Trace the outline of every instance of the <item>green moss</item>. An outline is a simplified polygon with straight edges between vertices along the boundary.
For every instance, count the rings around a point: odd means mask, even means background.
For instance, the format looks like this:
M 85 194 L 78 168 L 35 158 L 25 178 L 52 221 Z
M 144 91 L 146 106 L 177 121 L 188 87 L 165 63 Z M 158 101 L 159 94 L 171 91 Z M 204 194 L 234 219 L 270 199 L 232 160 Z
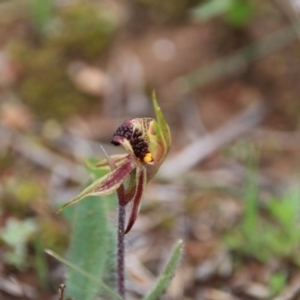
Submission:
M 17 200 L 17 204 L 21 206 L 24 206 L 25 209 L 28 205 L 32 204 L 32 205 L 36 204 L 36 202 L 40 201 L 38 200 L 44 193 L 44 192 L 42 188 L 38 182 L 32 179 L 30 179 L 19 183 L 15 188 L 14 193 L 14 197 L 15 196 Z
M 65 247 L 68 242 L 67 232 L 67 228 L 65 224 L 63 222 L 59 222 L 57 221 L 59 220 L 48 217 L 38 218 L 38 231 L 37 235 L 39 238 L 39 240 L 44 249 L 47 248 L 60 252 L 61 250 L 65 248 Z
M 9 152 L 4 152 L 0 153 L 0 167 L 1 173 L 4 172 L 5 172 L 5 170 L 10 168 L 14 163 L 14 159 L 13 155 Z
M 86 105 L 91 103 L 92 98 L 82 93 L 75 88 L 67 76 L 66 71 L 66 61 L 60 51 L 50 48 L 34 48 L 25 44 L 19 43 L 10 46 L 11 52 L 21 65 L 23 76 L 17 88 L 21 98 L 34 112 L 40 119 L 45 119 L 49 118 L 62 119 L 81 109 Z
M 89 109 L 94 102 L 94 98 L 79 91 L 76 88 L 67 76 L 67 69 L 70 63 L 75 60 L 92 61 L 98 59 L 109 44 L 113 37 L 116 27 L 116 20 L 110 17 L 109 13 L 92 4 L 82 4 L 78 5 L 73 5 L 58 12 L 53 23 L 57 22 L 59 25 L 44 35 L 40 32 L 30 33 L 38 38 L 31 41 L 18 40 L 13 42 L 8 46 L 8 50 L 20 66 L 22 77 L 17 87 L 20 97 L 41 120 L 50 118 L 59 119 L 63 119 L 75 113 L 84 109 Z
M 57 48 L 63 51 L 64 55 L 68 57 L 74 57 L 86 60 L 91 60 L 98 59 L 103 51 L 112 39 L 116 28 L 116 24 L 109 16 L 109 14 L 105 13 L 94 6 L 85 4 L 72 6 L 68 9 L 60 12 L 59 17 L 61 30 L 48 37 L 46 43 L 48 46 Z
M 169 230 L 173 229 L 176 223 L 176 217 L 175 219 L 174 215 L 166 215 L 168 216 L 163 216 L 165 217 L 161 220 L 160 224 L 160 228 Z

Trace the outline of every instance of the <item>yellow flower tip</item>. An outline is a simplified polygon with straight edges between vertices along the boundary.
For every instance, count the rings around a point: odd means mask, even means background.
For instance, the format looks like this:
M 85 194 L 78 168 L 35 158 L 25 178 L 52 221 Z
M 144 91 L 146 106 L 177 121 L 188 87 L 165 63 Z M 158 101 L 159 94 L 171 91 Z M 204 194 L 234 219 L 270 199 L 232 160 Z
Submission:
M 151 153 L 149 152 L 147 153 L 146 153 L 143 159 L 144 163 L 150 164 L 153 163 L 153 158 Z

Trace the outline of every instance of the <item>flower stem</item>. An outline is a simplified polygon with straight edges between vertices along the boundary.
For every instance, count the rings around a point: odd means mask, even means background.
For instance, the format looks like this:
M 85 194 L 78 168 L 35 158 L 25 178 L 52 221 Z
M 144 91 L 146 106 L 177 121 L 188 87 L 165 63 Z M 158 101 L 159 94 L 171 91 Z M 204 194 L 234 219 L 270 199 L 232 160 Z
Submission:
M 118 245 L 117 262 L 117 286 L 118 292 L 125 300 L 125 242 L 124 244 L 125 236 L 125 232 L 126 210 L 126 202 L 125 189 L 123 184 L 118 188 L 117 192 L 118 198 L 118 235 L 117 233 L 118 238 L 117 247 Z
M 124 267 L 125 257 L 124 236 L 125 237 L 124 233 L 125 229 L 125 219 L 126 213 L 125 206 L 120 204 L 118 206 L 118 246 L 117 267 L 117 284 L 118 292 L 125 300 L 125 271 Z
M 125 207 L 127 203 L 126 198 L 125 188 L 122 183 L 121 186 L 117 189 L 118 201 L 118 232 L 117 234 L 118 238 L 117 245 L 118 249 L 117 254 L 117 289 L 120 296 L 125 300 L 125 247 L 124 243 L 125 237 L 125 231 L 126 211 Z M 103 152 L 109 164 L 112 171 L 116 169 L 117 167 L 115 163 L 108 155 L 103 147 L 101 146 Z

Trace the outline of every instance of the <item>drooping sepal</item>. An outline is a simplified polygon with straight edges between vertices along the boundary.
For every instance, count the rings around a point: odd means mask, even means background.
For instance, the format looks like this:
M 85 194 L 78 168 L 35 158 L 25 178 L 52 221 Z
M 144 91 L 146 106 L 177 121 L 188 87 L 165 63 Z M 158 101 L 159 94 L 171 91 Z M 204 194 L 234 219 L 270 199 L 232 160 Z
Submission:
M 147 183 L 146 168 L 137 168 L 136 173 L 136 178 L 137 182 L 136 183 L 136 187 L 134 196 L 132 200 L 132 206 L 130 215 L 128 223 L 125 232 L 125 234 L 129 232 L 133 226 L 137 218 L 140 208 L 141 204 L 141 200 Z
M 85 189 L 77 196 L 70 201 L 63 205 L 57 212 L 61 212 L 64 208 L 77 202 L 88 196 L 99 196 L 108 195 L 116 191 L 121 185 L 127 177 L 135 168 L 134 163 L 130 160 L 126 160 L 124 163 L 111 172 L 97 180 L 92 184 Z

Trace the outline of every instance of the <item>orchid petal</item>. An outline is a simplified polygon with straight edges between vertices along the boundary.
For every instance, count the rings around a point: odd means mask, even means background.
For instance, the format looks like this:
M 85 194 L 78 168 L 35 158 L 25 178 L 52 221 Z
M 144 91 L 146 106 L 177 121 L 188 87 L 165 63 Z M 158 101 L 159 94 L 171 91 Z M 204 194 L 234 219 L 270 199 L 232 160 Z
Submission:
M 121 136 L 115 135 L 117 136 L 114 136 L 111 142 L 112 144 L 117 145 L 115 146 L 122 145 L 125 149 L 126 151 L 132 155 L 134 155 L 134 151 L 130 142 L 128 139 L 122 136 Z M 123 124 L 124 126 L 124 123 Z
M 124 181 L 134 169 L 135 167 L 134 163 L 130 160 L 128 160 L 111 172 L 97 180 L 80 193 L 80 194 L 70 201 L 62 206 L 58 211 L 59 212 L 63 210 L 64 208 L 77 202 L 88 196 L 99 196 L 108 195 L 114 192 L 121 186 Z
M 126 180 L 123 184 L 125 189 L 125 202 L 126 204 L 130 202 L 133 198 L 135 193 L 136 187 L 136 180 L 137 180 L 136 176 L 136 172 L 133 171 Z
M 137 183 L 135 193 L 133 198 L 133 202 L 130 217 L 124 234 L 128 233 L 130 231 L 136 220 L 140 209 L 141 201 L 147 182 L 146 168 L 137 168 L 136 171 Z
M 165 142 L 166 148 L 167 146 L 168 150 L 171 144 L 171 136 L 169 127 L 166 121 L 161 109 L 158 104 L 156 94 L 157 93 L 153 92 L 152 97 L 153 104 L 159 131 Z

